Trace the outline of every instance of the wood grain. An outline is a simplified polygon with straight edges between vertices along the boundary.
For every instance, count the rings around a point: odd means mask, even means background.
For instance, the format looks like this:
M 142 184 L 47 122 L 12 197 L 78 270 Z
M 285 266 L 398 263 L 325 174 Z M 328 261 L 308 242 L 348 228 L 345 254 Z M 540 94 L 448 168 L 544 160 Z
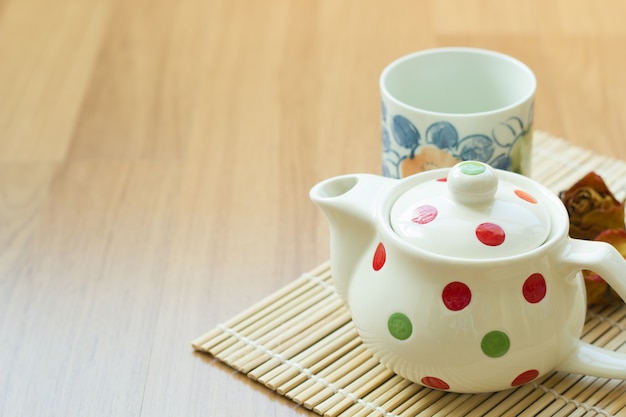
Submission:
M 626 56 L 621 52 L 626 41 L 625 4 L 619 0 L 592 2 L 582 0 L 470 1 L 270 0 L 262 3 L 250 0 L 58 0 L 0 0 L 0 416 L 97 415 L 117 416 L 180 415 L 311 415 L 206 356 L 192 353 L 190 340 L 282 287 L 328 258 L 328 230 L 320 211 L 308 200 L 308 191 L 318 180 L 348 172 L 380 172 L 378 74 L 389 61 L 417 49 L 460 44 L 495 49 L 518 57 L 534 70 L 538 79 L 535 127 L 597 152 L 626 160 Z

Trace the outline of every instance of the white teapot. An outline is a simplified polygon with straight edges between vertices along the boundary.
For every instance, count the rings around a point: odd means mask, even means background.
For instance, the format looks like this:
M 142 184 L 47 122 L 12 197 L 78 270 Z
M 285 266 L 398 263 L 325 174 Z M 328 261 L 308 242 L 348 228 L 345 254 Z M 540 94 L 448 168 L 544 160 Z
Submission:
M 345 175 L 326 180 L 311 188 L 310 197 L 326 214 L 331 230 L 331 268 L 336 289 L 349 309 L 363 343 L 381 363 L 405 378 L 431 388 L 462 393 L 492 392 L 525 384 L 555 370 L 602 377 L 626 379 L 626 353 L 613 352 L 580 341 L 586 313 L 585 289 L 580 270 L 593 270 L 603 277 L 624 300 L 626 296 L 626 260 L 608 243 L 572 239 L 568 237 L 569 218 L 563 204 L 551 191 L 529 178 L 473 161 L 464 161 L 451 168 L 427 171 L 399 180 L 365 174 Z

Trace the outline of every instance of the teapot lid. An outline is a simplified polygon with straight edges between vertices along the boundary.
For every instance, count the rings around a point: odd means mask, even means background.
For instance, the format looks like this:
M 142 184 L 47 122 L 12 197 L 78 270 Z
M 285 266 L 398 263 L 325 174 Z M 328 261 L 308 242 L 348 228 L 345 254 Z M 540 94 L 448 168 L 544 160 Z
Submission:
M 487 259 L 521 254 L 543 244 L 550 233 L 550 218 L 546 205 L 539 199 L 540 193 L 525 189 L 525 183 L 516 184 L 502 179 L 494 169 L 488 165 L 477 161 L 463 161 L 449 170 L 447 177 L 422 182 L 404 192 L 393 204 L 390 213 L 391 226 L 396 234 L 413 245 L 434 253 L 459 258 Z

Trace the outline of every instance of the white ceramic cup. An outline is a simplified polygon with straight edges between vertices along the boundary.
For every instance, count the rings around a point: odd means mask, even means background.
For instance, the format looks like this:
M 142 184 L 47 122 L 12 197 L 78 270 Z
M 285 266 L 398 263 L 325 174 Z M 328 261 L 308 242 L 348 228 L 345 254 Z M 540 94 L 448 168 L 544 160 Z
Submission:
M 530 176 L 530 168 L 534 96 L 536 88 L 536 79 L 532 71 L 522 62 L 502 53 L 474 48 L 451 47 L 425 50 L 401 57 L 388 65 L 379 77 L 382 101 L 382 122 L 383 174 L 388 177 L 399 178 L 430 169 L 449 167 L 463 160 L 478 160 L 497 168 Z

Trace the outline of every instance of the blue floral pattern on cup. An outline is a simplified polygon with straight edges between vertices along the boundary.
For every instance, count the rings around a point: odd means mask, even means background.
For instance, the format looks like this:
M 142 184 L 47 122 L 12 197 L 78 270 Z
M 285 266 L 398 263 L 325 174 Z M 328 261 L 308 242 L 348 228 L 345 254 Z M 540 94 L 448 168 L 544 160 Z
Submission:
M 530 146 L 532 127 L 532 107 L 529 114 L 530 118 L 526 126 L 520 117 L 512 117 L 503 121 L 493 128 L 490 136 L 481 133 L 471 134 L 460 138 L 456 128 L 451 122 L 443 120 L 435 122 L 428 126 L 423 136 L 416 126 L 408 119 L 400 114 L 392 115 L 387 124 L 387 109 L 383 102 L 382 110 L 383 175 L 390 177 L 399 178 L 403 177 L 401 166 L 406 159 L 413 159 L 421 146 L 429 145 L 447 153 L 450 157 L 459 161 L 468 160 L 475 160 L 487 163 L 495 168 L 517 172 L 521 171 L 520 162 L 522 149 Z M 394 147 L 406 151 L 401 154 Z M 397 146 L 391 145 L 393 140 Z

